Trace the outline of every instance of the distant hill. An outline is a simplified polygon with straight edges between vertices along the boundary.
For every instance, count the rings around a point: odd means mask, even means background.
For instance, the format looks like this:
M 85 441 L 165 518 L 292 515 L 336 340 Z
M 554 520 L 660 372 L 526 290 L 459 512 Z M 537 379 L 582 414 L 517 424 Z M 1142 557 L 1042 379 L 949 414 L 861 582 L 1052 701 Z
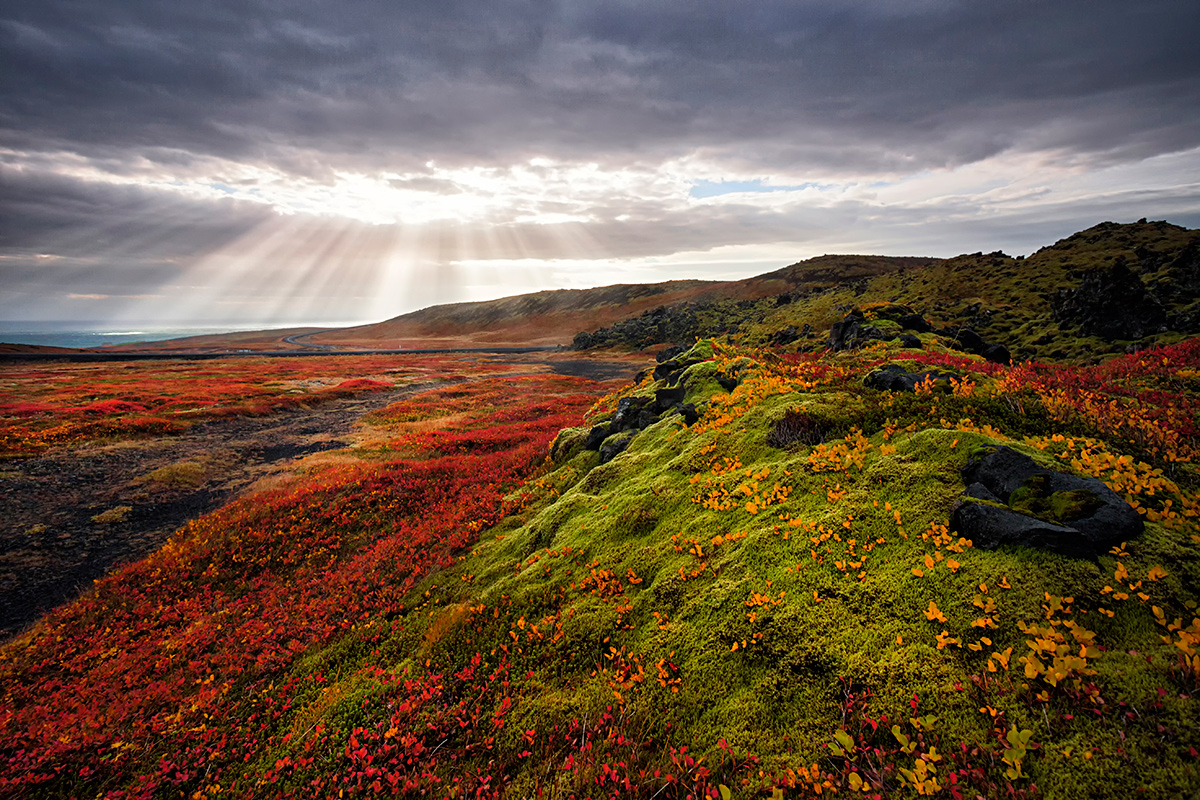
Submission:
M 551 290 L 488 301 L 437 305 L 378 323 L 331 331 L 306 339 L 315 344 L 373 346 L 400 341 L 410 346 L 465 345 L 541 345 L 570 344 L 578 332 L 602 328 L 655 309 L 674 306 L 758 300 L 800 289 L 811 291 L 936 263 L 939 259 L 877 256 L 822 256 L 758 276 L 736 281 L 672 281 L 654 284 L 626 284 L 579 290 Z

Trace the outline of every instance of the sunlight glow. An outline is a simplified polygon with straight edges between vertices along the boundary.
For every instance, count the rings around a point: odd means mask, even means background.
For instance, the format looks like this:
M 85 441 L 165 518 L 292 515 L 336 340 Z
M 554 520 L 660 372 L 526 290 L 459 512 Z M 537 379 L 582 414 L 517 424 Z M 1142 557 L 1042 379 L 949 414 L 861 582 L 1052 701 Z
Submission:
M 960 167 L 901 174 L 820 177 L 801 174 L 744 172 L 695 156 L 672 161 L 608 165 L 537 158 L 507 166 L 443 166 L 432 161 L 412 172 L 332 172 L 320 179 L 265 166 L 209 158 L 166 164 L 146 159 L 120 167 L 72 154 L 23 154 L 0 148 L 0 157 L 34 162 L 41 171 L 91 182 L 169 192 L 199 201 L 244 201 L 273 209 L 264 221 L 231 241 L 191 256 L 185 247 L 161 256 L 144 273 L 159 276 L 145 286 L 96 287 L 85 279 L 98 263 L 136 264 L 145 252 L 159 252 L 194 225 L 197 203 L 166 203 L 151 226 L 114 218 L 61 232 L 54 248 L 29 256 L 49 266 L 31 282 L 32 289 L 92 306 L 91 314 L 129 320 L 170 318 L 232 324 L 254 319 L 264 324 L 328 319 L 375 321 L 438 303 L 488 299 L 529 291 L 691 278 L 725 280 L 760 274 L 820 253 L 877 253 L 948 256 L 981 245 L 977 233 L 999 220 L 1051 220 L 1089 202 L 1100 208 L 1123 199 L 1129 205 L 1130 186 L 1164 186 L 1159 196 L 1183 209 L 1200 191 L 1200 151 L 1194 150 L 1101 169 L 1086 169 L 1051 154 L 1004 153 Z M 955 222 L 951 233 L 926 223 L 938 220 Z M 1042 232 L 1025 237 L 1042 245 Z

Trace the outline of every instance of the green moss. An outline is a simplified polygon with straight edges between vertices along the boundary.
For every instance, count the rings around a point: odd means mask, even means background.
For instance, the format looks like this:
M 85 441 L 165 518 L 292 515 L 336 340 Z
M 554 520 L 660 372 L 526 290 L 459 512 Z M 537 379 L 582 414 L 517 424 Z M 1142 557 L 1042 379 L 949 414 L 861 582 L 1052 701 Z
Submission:
M 1087 490 L 1049 492 L 1048 487 L 1049 480 L 1046 474 L 1035 474 L 1014 491 L 1008 501 L 1008 505 L 1018 512 L 1044 520 L 1061 524 L 1089 517 L 1105 504 L 1103 500 Z
M 582 451 L 587 439 L 590 428 L 586 427 L 568 428 L 559 432 L 551 446 L 551 457 L 554 462 L 560 464 L 569 461 Z

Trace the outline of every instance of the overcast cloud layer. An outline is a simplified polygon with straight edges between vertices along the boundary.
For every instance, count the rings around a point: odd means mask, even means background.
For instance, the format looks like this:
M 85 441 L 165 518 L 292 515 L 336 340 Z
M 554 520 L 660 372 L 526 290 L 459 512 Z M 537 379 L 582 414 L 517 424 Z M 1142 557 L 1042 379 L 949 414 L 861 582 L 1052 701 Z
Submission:
M 0 13 L 0 319 L 145 317 L 262 322 L 376 319 L 435 302 L 491 297 L 534 289 L 685 277 L 740 277 L 824 252 L 949 255 L 979 248 L 1027 252 L 1104 219 L 1164 218 L 1195 228 L 1200 222 L 1200 6 L 1193 2 L 945 2 L 941 0 L 809 2 L 438 2 L 368 0 L 352 3 L 9 0 Z

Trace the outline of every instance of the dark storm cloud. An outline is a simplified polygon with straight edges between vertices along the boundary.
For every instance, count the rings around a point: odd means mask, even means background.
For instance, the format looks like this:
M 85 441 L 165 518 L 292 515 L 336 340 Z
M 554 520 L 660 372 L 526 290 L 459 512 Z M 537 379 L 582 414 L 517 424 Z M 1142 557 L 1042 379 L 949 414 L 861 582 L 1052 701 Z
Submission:
M 8 255 L 50 253 L 61 256 L 83 256 L 137 254 L 152 249 L 167 260 L 216 248 L 252 229 L 274 213 L 265 206 L 244 202 L 191 199 L 172 192 L 70 178 L 0 164 L 0 207 L 4 212 L 4 224 L 0 231 L 0 252 Z
M 0 318 L 70 318 L 71 295 L 130 296 L 153 294 L 157 288 L 178 280 L 187 263 L 227 244 L 274 215 L 268 207 L 243 202 L 194 200 L 171 192 L 85 181 L 0 165 L 0 209 L 4 215 L 0 233 L 0 270 L 4 287 L 0 295 Z
M 1123 159 L 1195 146 L 1200 140 L 1200 51 L 1192 41 L 1200 6 L 1185 2 L 770 2 L 448 2 L 268 3 L 264 2 L 166 3 L 134 0 L 90 4 L 55 0 L 7 3 L 0 22 L 0 44 L 7 63 L 0 81 L 2 143 L 19 150 L 57 149 L 110 155 L 159 147 L 274 163 L 310 175 L 336 164 L 407 168 L 434 159 L 444 163 L 506 162 L 530 155 L 607 160 L 654 159 L 695 148 L 777 169 L 915 169 L 967 162 L 1011 148 L 1053 148 Z
M 1063 196 L 1023 174 L 1021 191 L 1046 191 L 1050 199 L 996 213 L 977 189 L 905 196 L 884 205 L 861 193 L 777 207 L 746 198 L 686 205 L 681 187 L 652 182 L 663 162 L 694 156 L 713 180 L 736 174 L 869 187 L 1006 153 L 1038 155 L 1012 164 L 1055 162 L 1085 171 L 1200 147 L 1200 49 L 1193 44 L 1200 8 L 1195 2 L 863 0 L 790 0 L 654 2 L 627 0 L 429 0 L 326 3 L 268 0 L 165 3 L 158 0 L 8 0 L 0 15 L 0 316 L 67 312 L 70 297 L 153 295 L 202 276 L 207 255 L 252 251 L 255 235 L 349 247 L 355 275 L 370 276 L 413 239 L 423 242 L 413 257 L 434 271 L 471 259 L 637 258 L 747 244 L 860 242 L 863 249 L 946 255 L 961 249 L 1039 245 L 1100 220 L 1162 215 L 1194 225 L 1195 189 L 1159 171 L 1147 184 Z M 199 186 L 287 202 L 309 191 L 317 199 L 294 207 L 314 209 L 338 171 L 382 172 L 392 188 L 480 204 L 476 224 L 432 223 L 420 231 L 298 215 L 282 221 L 265 205 L 188 193 Z M 642 176 L 608 194 L 527 162 L 535 155 Z M 493 196 L 450 168 L 496 166 L 500 179 L 517 164 L 547 191 Z M 226 275 L 231 292 L 260 293 L 277 286 L 311 248 L 297 246 L 243 282 Z M 541 226 L 524 221 L 552 211 L 591 222 Z

